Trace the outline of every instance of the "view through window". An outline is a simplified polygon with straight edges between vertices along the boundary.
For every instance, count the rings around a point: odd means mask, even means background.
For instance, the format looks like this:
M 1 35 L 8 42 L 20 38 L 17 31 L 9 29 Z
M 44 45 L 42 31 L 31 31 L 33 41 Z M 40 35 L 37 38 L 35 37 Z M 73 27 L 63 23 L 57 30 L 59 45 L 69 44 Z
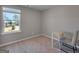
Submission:
M 20 31 L 20 22 L 21 14 L 21 10 L 17 9 L 9 8 L 3 7 L 3 14 L 4 26 L 4 32 L 11 32 Z

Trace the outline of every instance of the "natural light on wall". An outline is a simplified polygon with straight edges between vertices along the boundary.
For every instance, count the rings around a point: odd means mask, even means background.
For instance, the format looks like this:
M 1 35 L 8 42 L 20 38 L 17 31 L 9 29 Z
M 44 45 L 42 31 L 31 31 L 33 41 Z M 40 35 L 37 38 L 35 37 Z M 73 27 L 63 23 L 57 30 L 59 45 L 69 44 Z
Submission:
M 12 8 L 3 7 L 3 18 L 4 24 L 3 31 L 4 33 L 8 33 L 20 31 L 20 24 L 21 14 L 21 10 L 20 9 L 16 9 Z

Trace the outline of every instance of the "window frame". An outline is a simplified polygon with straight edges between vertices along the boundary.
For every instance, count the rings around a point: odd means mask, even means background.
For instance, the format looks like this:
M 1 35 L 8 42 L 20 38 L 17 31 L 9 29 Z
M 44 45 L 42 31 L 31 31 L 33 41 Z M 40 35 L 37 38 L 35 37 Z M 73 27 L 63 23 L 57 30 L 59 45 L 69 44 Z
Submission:
M 18 14 L 20 14 L 19 27 L 20 27 L 18 31 L 6 32 L 4 32 L 5 25 L 4 22 L 3 16 L 3 12 L 9 12 L 9 11 L 4 11 L 3 8 L 8 8 L 17 9 L 19 8 L 6 7 L 4 6 L 2 7 L 1 8 L 1 16 L 2 22 L 1 20 L 2 26 L 2 34 L 1 32 L 2 35 L 7 34 L 11 34 L 21 32 L 21 20 L 22 16 L 21 18 L 22 13 L 22 11 L 23 10 L 19 9 L 21 12 L 21 13 L 17 13 Z M 17 12 L 11 12 L 11 10 L 10 13 L 15 13 Z

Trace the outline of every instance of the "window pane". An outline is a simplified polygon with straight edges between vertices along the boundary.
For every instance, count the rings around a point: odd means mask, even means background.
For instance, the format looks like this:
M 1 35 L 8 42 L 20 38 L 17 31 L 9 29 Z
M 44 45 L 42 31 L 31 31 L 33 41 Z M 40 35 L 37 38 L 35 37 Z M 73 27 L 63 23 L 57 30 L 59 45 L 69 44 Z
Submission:
M 21 13 L 21 10 L 17 9 L 9 8 L 3 7 L 3 11 L 13 12 L 20 13 Z
M 4 26 L 5 24 L 4 28 L 4 32 L 9 32 L 16 31 L 20 30 L 20 25 L 19 27 L 20 22 L 19 24 L 20 20 L 20 14 L 15 13 L 3 12 Z

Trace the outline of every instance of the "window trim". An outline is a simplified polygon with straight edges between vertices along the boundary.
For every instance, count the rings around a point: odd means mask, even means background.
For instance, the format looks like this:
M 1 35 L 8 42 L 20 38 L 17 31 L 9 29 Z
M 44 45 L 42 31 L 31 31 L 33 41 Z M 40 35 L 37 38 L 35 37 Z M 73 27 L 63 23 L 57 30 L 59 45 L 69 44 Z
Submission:
M 10 34 L 17 33 L 21 32 L 21 22 L 22 16 L 21 18 L 22 12 L 22 10 L 20 9 L 18 10 L 21 10 L 21 13 L 17 13 L 18 14 L 20 14 L 20 18 L 19 25 L 20 29 L 17 31 L 8 32 L 4 32 L 5 24 L 4 23 L 3 16 L 3 12 L 7 12 L 2 9 L 4 8 L 3 7 L 7 8 L 11 8 L 12 7 L 8 7 L 2 6 L 1 9 L 1 20 L 2 26 L 2 30 L 1 34 L 3 35 L 6 34 Z M 17 12 L 10 12 L 12 13 L 16 13 Z M 18 8 L 14 8 L 12 9 L 16 9 Z M 10 11 L 6 11 L 8 12 Z

